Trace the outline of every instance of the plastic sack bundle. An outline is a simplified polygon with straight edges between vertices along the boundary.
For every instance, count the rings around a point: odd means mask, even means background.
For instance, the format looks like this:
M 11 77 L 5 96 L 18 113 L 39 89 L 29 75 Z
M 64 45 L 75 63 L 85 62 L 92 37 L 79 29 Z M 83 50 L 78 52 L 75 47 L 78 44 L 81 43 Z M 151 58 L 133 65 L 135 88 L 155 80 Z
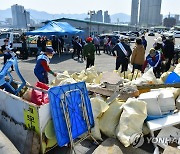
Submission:
M 70 76 L 67 71 L 66 71 L 62 73 L 58 73 L 55 79 L 56 80 L 53 80 L 51 84 L 52 86 L 56 86 L 60 84 L 60 82 L 68 78 L 70 78 Z
M 116 100 L 112 102 L 109 106 L 109 107 L 106 111 L 102 116 L 99 121 L 100 128 L 101 132 L 105 134 L 106 136 L 116 138 L 116 131 L 115 133 L 116 128 L 119 123 L 120 116 L 122 112 L 122 108 L 121 107 L 124 102 L 122 102 L 117 99 Z
M 38 105 L 42 105 L 48 103 L 49 103 L 48 93 L 45 93 L 41 91 L 33 89 L 32 91 L 31 98 L 31 102 L 37 104 Z M 50 89 L 49 88 L 47 85 L 41 82 L 37 82 L 36 85 L 36 87 L 46 90 Z
M 98 74 L 96 69 L 95 66 L 91 66 L 93 67 L 87 68 L 86 73 L 87 77 L 86 82 L 91 83 L 95 80 L 94 79 L 98 77 Z
M 89 99 L 91 100 L 91 104 L 93 113 L 94 121 L 95 121 L 95 125 L 91 130 L 92 135 L 95 139 L 100 140 L 102 140 L 99 126 L 99 119 L 103 114 L 109 107 L 105 101 L 104 101 L 102 97 L 98 96 L 94 98 Z
M 144 101 L 140 101 L 134 98 L 129 98 L 126 102 L 126 103 L 122 105 L 123 111 L 120 118 L 119 123 L 119 124 L 116 129 L 116 133 L 117 137 L 120 141 L 120 142 L 124 144 L 125 147 L 127 147 L 131 144 L 130 139 L 132 135 L 142 133 L 142 129 L 145 118 L 146 120 L 147 114 L 146 104 Z
M 100 118 L 102 115 L 109 107 L 108 105 L 101 96 L 95 96 L 97 97 L 93 98 L 90 99 L 92 107 L 94 119 L 96 118 Z
M 72 78 L 69 78 L 62 80 L 59 84 L 58 86 L 65 85 L 65 84 L 69 84 L 76 83 L 76 81 Z
M 153 68 L 150 68 L 147 72 L 142 75 L 142 77 L 135 80 L 131 81 L 131 84 L 139 85 L 146 84 L 156 84 L 157 82 L 157 80 L 153 72 Z
M 28 101 L 32 101 L 31 100 L 32 95 L 31 97 L 32 94 L 32 89 L 28 88 L 24 94 L 23 94 L 22 98 Z

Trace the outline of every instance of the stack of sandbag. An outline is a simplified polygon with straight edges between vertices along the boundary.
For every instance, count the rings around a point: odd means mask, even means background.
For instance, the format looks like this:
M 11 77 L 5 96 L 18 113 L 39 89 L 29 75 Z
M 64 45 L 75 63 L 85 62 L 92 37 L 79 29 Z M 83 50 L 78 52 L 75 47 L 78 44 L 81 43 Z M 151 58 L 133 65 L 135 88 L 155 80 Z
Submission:
M 131 144 L 131 142 L 130 140 L 132 135 L 136 134 L 140 134 L 142 133 L 142 129 L 145 118 L 146 120 L 147 114 L 146 104 L 144 101 L 138 100 L 134 98 L 129 98 L 126 102 L 126 103 L 122 105 L 123 112 L 122 113 L 120 117 L 119 124 L 116 129 L 116 133 L 117 137 L 124 146 L 127 147 Z
M 95 126 L 91 129 L 91 133 L 94 138 L 98 140 L 102 140 L 99 126 L 99 120 L 102 116 L 103 114 L 109 107 L 107 103 L 105 101 L 101 96 L 99 96 L 89 99 L 91 100 L 91 104 L 93 113 L 94 120 L 95 122 Z
M 99 126 L 102 133 L 109 137 L 117 138 L 116 137 L 116 131 L 115 133 L 116 128 L 119 123 L 120 116 L 122 112 L 122 108 L 121 107 L 124 102 L 123 102 L 120 100 L 116 99 L 116 100 L 112 102 L 109 106 L 109 107 L 102 116 L 101 118 L 100 116 L 99 122 Z

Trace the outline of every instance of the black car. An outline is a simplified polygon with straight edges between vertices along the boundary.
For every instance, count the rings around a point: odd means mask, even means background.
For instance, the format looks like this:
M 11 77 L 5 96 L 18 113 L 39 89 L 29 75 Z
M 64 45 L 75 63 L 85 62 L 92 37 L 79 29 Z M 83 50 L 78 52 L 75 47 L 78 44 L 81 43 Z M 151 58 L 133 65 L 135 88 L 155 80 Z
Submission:
M 152 31 L 151 30 L 148 34 L 148 36 L 155 36 L 155 33 Z

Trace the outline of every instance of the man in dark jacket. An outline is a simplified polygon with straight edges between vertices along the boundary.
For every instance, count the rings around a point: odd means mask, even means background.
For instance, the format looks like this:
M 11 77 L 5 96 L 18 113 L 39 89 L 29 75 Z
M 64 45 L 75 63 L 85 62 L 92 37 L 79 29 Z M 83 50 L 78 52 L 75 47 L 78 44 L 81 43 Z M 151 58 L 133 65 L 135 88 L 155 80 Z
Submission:
M 52 43 L 52 47 L 55 52 L 58 52 L 58 40 L 55 35 L 54 37 L 53 35 Z
M 142 43 L 143 44 L 145 51 L 147 47 L 147 42 L 144 35 L 141 37 Z
M 42 39 L 39 35 L 38 37 L 37 44 L 37 50 L 38 48 L 37 55 L 38 56 L 42 50 Z
M 165 68 L 165 71 L 168 71 L 170 67 L 172 59 L 173 59 L 174 55 L 174 45 L 173 38 L 167 38 L 169 39 L 164 40 L 164 47 L 163 45 L 164 56 L 167 61 Z
M 121 41 L 117 43 L 112 50 L 113 56 L 116 56 L 116 70 L 118 70 L 120 66 L 121 64 L 122 66 L 121 73 L 125 71 L 127 71 L 129 58 L 131 56 L 132 52 L 132 49 L 131 51 L 130 46 L 124 43 L 124 37 L 121 37 L 120 40 Z M 114 51 L 116 51 L 116 55 L 115 53 Z
M 82 50 L 82 46 L 79 42 L 79 37 L 76 37 L 74 42 L 74 46 L 76 50 L 78 58 L 79 61 L 81 50 Z M 73 56 L 74 58 L 74 55 Z
M 86 68 L 89 68 L 90 66 L 94 66 L 95 56 L 95 51 L 96 51 L 95 47 L 92 42 L 93 39 L 90 37 L 89 36 L 86 40 L 87 44 L 85 45 L 83 49 L 83 54 L 85 58 L 86 56 L 87 63 L 86 64 Z

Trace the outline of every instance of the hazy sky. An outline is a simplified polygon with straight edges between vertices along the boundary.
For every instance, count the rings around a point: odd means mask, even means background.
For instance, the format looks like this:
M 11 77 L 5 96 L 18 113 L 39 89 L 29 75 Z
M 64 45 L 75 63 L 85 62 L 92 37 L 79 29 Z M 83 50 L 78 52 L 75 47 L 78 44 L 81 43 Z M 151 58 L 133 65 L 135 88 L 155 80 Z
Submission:
M 120 13 L 125 13 L 130 15 L 131 13 L 131 0 L 0 0 L 0 10 L 3 10 L 11 7 L 11 5 L 16 4 L 22 5 L 27 9 L 33 9 L 41 11 L 45 11 L 49 13 L 55 14 L 56 13 L 73 13 L 71 14 L 78 13 L 76 14 L 83 13 L 87 13 L 89 9 L 90 10 L 96 10 L 94 11 L 100 10 L 100 9 L 104 11 L 107 10 L 109 11 L 109 14 Z M 170 12 L 172 14 L 180 14 L 180 0 L 162 0 L 162 4 L 161 13 L 165 15 L 166 15 Z

